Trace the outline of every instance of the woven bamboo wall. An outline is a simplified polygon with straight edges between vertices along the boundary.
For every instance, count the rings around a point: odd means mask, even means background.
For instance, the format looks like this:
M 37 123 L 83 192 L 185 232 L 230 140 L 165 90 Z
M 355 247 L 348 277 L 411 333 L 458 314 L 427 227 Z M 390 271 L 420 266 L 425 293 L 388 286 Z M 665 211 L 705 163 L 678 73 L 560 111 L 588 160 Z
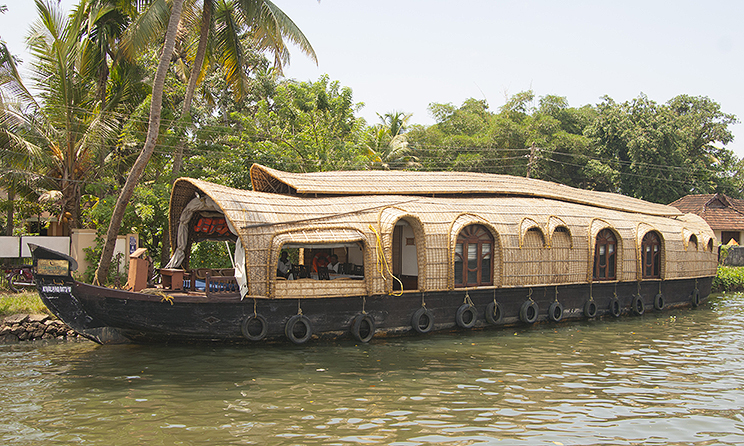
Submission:
M 246 261 L 251 295 L 270 295 L 270 285 L 274 279 L 280 246 L 275 243 L 281 233 L 304 233 L 308 243 L 323 243 L 323 231 L 340 232 L 351 230 L 363 235 L 365 272 L 364 288 L 369 295 L 390 292 L 391 279 L 377 271 L 377 233 L 386 259 L 390 263 L 392 258 L 391 234 L 397 220 L 404 217 L 414 229 L 418 255 L 419 289 L 429 291 L 453 288 L 453 251 L 458 232 L 469 224 L 482 224 L 494 236 L 494 286 L 507 286 L 561 283 L 584 283 L 592 280 L 594 241 L 598 232 L 604 228 L 611 228 L 618 235 L 617 278 L 623 281 L 638 281 L 640 272 L 640 240 L 647 231 L 654 230 L 661 236 L 663 249 L 663 279 L 715 275 L 716 254 L 705 248 L 714 234 L 701 219 L 693 216 L 669 217 L 644 215 L 540 198 L 520 197 L 473 197 L 441 198 L 389 195 L 306 198 L 232 189 L 196 180 L 181 179 L 174 188 L 172 217 L 198 191 L 213 198 L 239 233 L 246 250 Z M 697 238 L 699 250 L 688 247 L 691 234 Z M 296 285 L 281 285 L 287 292 Z

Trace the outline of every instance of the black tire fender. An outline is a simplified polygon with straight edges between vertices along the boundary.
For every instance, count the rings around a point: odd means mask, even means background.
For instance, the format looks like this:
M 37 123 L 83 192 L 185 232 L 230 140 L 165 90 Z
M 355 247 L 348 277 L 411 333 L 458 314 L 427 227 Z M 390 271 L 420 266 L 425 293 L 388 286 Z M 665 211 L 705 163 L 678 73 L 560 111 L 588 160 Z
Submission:
M 645 305 L 644 303 L 641 295 L 635 295 L 632 300 L 631 305 L 631 309 L 634 314 L 639 315 L 639 316 L 644 314 L 645 310 Z
M 296 344 L 302 344 L 309 340 L 312 335 L 312 327 L 309 319 L 304 315 L 300 314 L 296 314 L 288 320 L 285 326 L 285 336 L 291 341 Z M 304 334 L 298 335 L 295 331 L 298 324 L 304 326 Z
M 351 325 L 351 333 L 357 341 L 365 343 L 369 342 L 373 337 L 375 333 L 375 322 L 371 315 L 364 313 L 359 313 L 354 318 Z
M 596 317 L 597 311 L 597 306 L 595 301 L 593 300 L 589 300 L 585 303 L 583 311 L 584 315 L 588 318 L 592 318 Z
M 473 305 L 467 304 L 462 304 L 458 309 L 456 313 L 456 322 L 459 327 L 463 328 L 468 329 L 473 327 L 477 321 L 477 313 L 476 309 Z
M 692 291 L 691 296 L 690 296 L 693 307 L 698 307 L 701 303 L 700 293 L 698 289 L 696 289 Z
M 527 300 L 521 305 L 519 316 L 521 321 L 530 324 L 534 323 L 537 320 L 539 312 L 538 311 L 538 306 L 535 302 L 531 300 Z
M 262 340 L 266 337 L 268 329 L 268 324 L 265 318 L 259 314 L 254 314 L 245 318 L 241 324 L 241 332 L 245 338 L 251 341 L 258 341 Z M 256 330 L 256 324 L 259 324 L 258 330 Z
M 488 323 L 493 325 L 500 324 L 503 318 L 503 313 L 500 306 L 498 302 L 492 301 L 487 306 L 485 312 L 485 317 Z
M 426 307 L 422 307 L 415 311 L 411 319 L 411 324 L 415 331 L 422 334 L 430 332 L 433 328 L 434 324 L 434 318 L 432 312 L 425 308 Z
M 548 311 L 549 319 L 554 322 L 558 322 L 562 319 L 563 315 L 563 311 L 564 309 L 562 304 L 558 301 L 554 301 L 550 306 Z
M 609 307 L 610 314 L 614 317 L 619 317 L 621 314 L 621 306 L 618 298 L 613 296 L 610 300 Z
M 654 298 L 654 309 L 658 311 L 660 311 L 664 309 L 665 305 L 665 299 L 662 293 L 660 291 Z

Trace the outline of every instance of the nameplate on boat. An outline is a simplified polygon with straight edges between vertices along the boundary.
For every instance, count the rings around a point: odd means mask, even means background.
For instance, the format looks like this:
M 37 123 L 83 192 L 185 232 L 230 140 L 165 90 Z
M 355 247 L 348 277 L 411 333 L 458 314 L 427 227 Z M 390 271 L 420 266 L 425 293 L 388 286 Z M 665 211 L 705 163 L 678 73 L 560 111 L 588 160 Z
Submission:
M 42 293 L 59 294 L 68 294 L 72 292 L 72 287 L 68 285 L 42 285 Z
M 38 259 L 37 264 L 37 274 L 41 275 L 64 276 L 69 275 L 69 262 L 66 260 L 42 259 Z

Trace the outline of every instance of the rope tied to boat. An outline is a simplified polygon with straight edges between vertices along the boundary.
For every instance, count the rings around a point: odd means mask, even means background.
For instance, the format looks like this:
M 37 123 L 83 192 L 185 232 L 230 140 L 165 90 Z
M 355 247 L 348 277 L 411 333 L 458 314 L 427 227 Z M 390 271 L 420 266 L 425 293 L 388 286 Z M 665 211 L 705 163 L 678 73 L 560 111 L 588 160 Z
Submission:
M 528 298 L 529 301 L 534 303 L 534 300 L 532 298 L 533 291 L 532 287 L 529 287 L 528 294 L 527 298 Z
M 301 299 L 298 299 L 298 313 L 296 314 L 300 315 L 304 314 L 302 313 L 301 304 Z
M 555 291 L 555 300 L 553 301 L 558 302 L 558 294 L 559 294 L 558 290 L 558 286 L 556 284 Z
M 172 305 L 174 305 L 173 297 L 162 292 L 158 292 L 157 295 L 161 297 L 160 303 L 161 302 L 167 302 L 171 304 Z
M 590 292 L 589 301 L 594 301 L 592 288 L 593 282 L 590 282 Z
M 362 314 L 364 314 L 366 315 L 367 313 L 365 309 L 366 303 L 366 296 L 362 296 L 362 301 L 363 299 L 362 306 Z
M 392 274 L 388 262 L 384 255 L 382 240 L 380 235 L 376 229 L 370 224 L 368 227 L 376 236 L 377 269 L 384 281 L 388 281 L 385 275 L 385 269 L 389 275 L 400 284 L 400 292 L 393 291 L 387 294 L 395 296 L 401 296 L 403 293 L 403 285 L 401 280 Z
M 468 293 L 467 289 L 464 297 L 463 304 L 466 304 L 470 306 L 470 307 L 474 307 L 475 306 L 472 301 L 469 295 L 469 291 Z
M 256 317 L 257 317 L 257 299 L 255 298 L 253 298 L 253 316 Z

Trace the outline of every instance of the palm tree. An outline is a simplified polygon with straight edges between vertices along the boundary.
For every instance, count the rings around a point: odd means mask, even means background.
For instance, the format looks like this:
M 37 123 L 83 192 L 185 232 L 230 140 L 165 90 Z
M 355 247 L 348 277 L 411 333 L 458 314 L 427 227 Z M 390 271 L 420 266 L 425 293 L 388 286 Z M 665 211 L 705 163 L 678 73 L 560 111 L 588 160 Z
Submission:
M 256 48 L 273 52 L 278 66 L 289 61 L 289 52 L 284 42 L 285 38 L 300 46 L 302 50 L 315 59 L 315 54 L 306 38 L 292 20 L 269 0 L 219 0 L 213 21 L 213 0 L 204 0 L 202 10 L 199 43 L 189 78 L 189 82 L 183 104 L 182 120 L 188 121 L 192 96 L 202 71 L 211 29 L 215 27 L 215 48 L 220 56 L 214 60 L 224 68 L 226 79 L 236 93 L 243 91 L 245 62 L 242 41 L 243 34 L 247 33 L 251 42 Z M 173 51 L 183 0 L 174 0 L 163 50 L 155 79 L 156 84 L 160 82 L 156 105 L 156 85 L 153 86 L 151 113 L 147 139 L 140 156 L 135 163 L 117 201 L 108 230 L 104 247 L 94 281 L 99 284 L 102 278 L 107 276 L 109 264 L 126 205 L 132 194 L 135 185 L 151 156 L 158 133 L 162 98 L 162 87 L 167 66 L 167 59 Z M 130 37 L 123 45 L 131 51 L 146 43 L 148 36 L 156 35 L 158 11 L 164 10 L 156 4 L 161 0 L 156 0 L 146 12 L 135 21 Z M 173 168 L 173 177 L 177 176 L 181 169 L 183 145 L 179 144 L 174 155 Z M 162 78 L 158 77 L 162 68 Z
M 152 154 L 158 137 L 161 117 L 162 99 L 166 75 L 175 43 L 178 26 L 181 17 L 184 0 L 173 0 L 164 43 L 156 73 L 154 78 L 147 136 L 142 150 L 130 172 L 117 200 L 111 220 L 108 228 L 104 246 L 99 264 L 94 277 L 94 283 L 100 284 L 108 274 L 109 265 L 112 258 L 116 240 L 127 204 L 133 193 L 134 189 Z
M 88 76 L 96 79 L 96 98 L 104 108 L 106 100 L 106 89 L 110 72 L 109 61 L 114 65 L 123 59 L 120 44 L 122 38 L 129 25 L 138 12 L 136 2 L 120 0 L 81 0 L 77 7 L 72 11 L 72 19 L 76 28 L 79 29 L 79 38 L 81 42 L 81 51 L 79 56 L 81 65 L 81 72 Z
M 391 166 L 396 167 L 412 168 L 420 166 L 416 157 L 411 154 L 406 136 L 404 134 L 408 122 L 412 115 L 396 111 L 381 115 L 377 114 L 380 119 L 381 123 L 372 128 L 371 140 L 367 147 L 367 156 L 371 161 L 371 167 L 388 170 Z
M 4 163 L 12 167 L 3 177 L 4 182 L 17 188 L 21 185 L 39 195 L 48 190 L 60 191 L 60 215 L 70 213 L 70 227 L 80 227 L 80 198 L 83 184 L 94 173 L 96 152 L 101 147 L 100 143 L 111 136 L 111 119 L 107 114 L 94 107 L 93 80 L 81 74 L 77 63 L 80 49 L 76 25 L 68 20 L 59 10 L 40 0 L 35 1 L 39 19 L 32 27 L 28 42 L 33 59 L 31 66 L 31 80 L 40 100 L 30 94 L 11 64 L 5 64 L 3 88 L 13 96 L 13 100 L 4 99 L 0 111 L 0 135 L 4 149 L 0 154 Z
M 259 52 L 266 51 L 273 53 L 275 67 L 280 74 L 283 66 L 289 62 L 289 53 L 285 40 L 295 43 L 306 54 L 317 62 L 316 54 L 306 37 L 293 21 L 279 8 L 269 0 L 203 0 L 199 30 L 198 44 L 182 106 L 182 119 L 188 126 L 192 99 L 198 82 L 203 76 L 205 59 L 208 54 L 212 56 L 207 66 L 211 65 L 220 67 L 230 88 L 238 100 L 246 93 L 246 81 L 245 68 L 248 62 L 242 42 L 247 39 L 252 47 Z M 172 175 L 175 180 L 181 170 L 184 144 L 183 139 L 178 145 L 174 154 Z M 191 15 L 197 16 L 195 8 Z M 196 8 L 196 2 L 191 5 Z M 212 51 L 207 51 L 210 46 Z

